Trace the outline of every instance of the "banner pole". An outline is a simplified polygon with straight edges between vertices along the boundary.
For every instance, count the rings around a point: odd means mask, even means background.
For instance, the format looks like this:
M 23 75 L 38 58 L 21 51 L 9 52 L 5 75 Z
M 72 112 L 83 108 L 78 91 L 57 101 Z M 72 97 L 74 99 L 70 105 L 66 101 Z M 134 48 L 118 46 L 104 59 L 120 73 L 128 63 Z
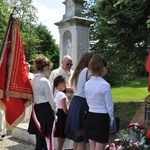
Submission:
M 3 50 L 6 40 L 8 33 L 9 29 L 12 19 L 13 14 L 15 9 L 16 9 L 16 7 L 14 4 L 11 8 L 11 12 L 9 18 L 6 29 L 2 42 L 0 49 L 0 62 L 2 58 Z

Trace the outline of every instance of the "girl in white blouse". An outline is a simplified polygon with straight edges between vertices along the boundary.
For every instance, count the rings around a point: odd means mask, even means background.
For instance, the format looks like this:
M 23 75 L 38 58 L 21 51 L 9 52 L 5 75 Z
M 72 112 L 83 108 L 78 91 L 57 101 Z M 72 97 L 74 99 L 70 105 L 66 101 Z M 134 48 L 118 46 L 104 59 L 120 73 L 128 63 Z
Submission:
M 69 107 L 66 125 L 66 128 L 67 138 L 73 140 L 74 142 L 73 149 L 76 150 L 86 150 L 86 143 L 88 142 L 87 135 L 85 129 L 85 120 L 88 109 L 87 103 L 85 97 L 84 89 L 86 81 L 87 81 L 90 74 L 90 73 L 88 70 L 88 66 L 89 62 L 93 55 L 93 53 L 89 53 L 87 52 L 81 57 L 76 67 L 72 77 L 71 80 L 71 85 L 73 86 L 74 94 L 71 103 Z
M 35 58 L 35 66 L 36 72 L 34 78 L 31 82 L 31 84 L 33 92 L 34 100 L 34 104 L 30 120 L 29 125 L 28 132 L 31 134 L 35 134 L 36 136 L 36 146 L 35 150 L 40 150 L 45 149 L 43 150 L 51 149 L 53 150 L 54 149 L 53 140 L 53 136 L 54 122 L 56 111 L 56 104 L 54 100 L 53 93 L 50 84 L 49 80 L 45 77 L 49 75 L 50 71 L 50 60 L 48 60 L 44 55 L 40 55 Z
M 66 88 L 66 78 L 64 76 L 61 75 L 57 76 L 54 80 L 54 84 L 53 84 L 55 92 L 54 91 L 54 96 L 58 111 L 57 110 L 57 115 L 58 119 L 56 123 L 56 128 L 54 136 L 58 138 L 57 139 L 56 150 L 61 150 L 63 149 L 63 145 L 66 139 L 65 129 L 67 116 L 67 110 L 68 112 L 67 105 L 67 98 L 65 93 L 63 92 Z
M 86 82 L 85 87 L 85 95 L 89 109 L 89 113 L 87 114 L 86 127 L 87 132 L 90 146 L 90 150 L 104 150 L 105 146 L 108 141 L 109 135 L 109 130 L 112 125 L 113 125 L 114 115 L 114 107 L 109 83 L 103 79 L 103 77 L 107 72 L 107 61 L 99 56 L 101 55 L 95 54 L 90 61 L 89 66 L 90 71 L 91 69 L 92 75 L 91 79 Z

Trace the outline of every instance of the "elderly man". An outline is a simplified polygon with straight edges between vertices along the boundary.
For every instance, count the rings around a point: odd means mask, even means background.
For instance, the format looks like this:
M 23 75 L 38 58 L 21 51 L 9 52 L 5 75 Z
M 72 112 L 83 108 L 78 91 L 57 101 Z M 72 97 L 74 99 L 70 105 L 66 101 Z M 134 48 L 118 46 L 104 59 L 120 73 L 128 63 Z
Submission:
M 72 76 L 74 71 L 71 69 L 73 64 L 72 63 L 72 59 L 69 55 L 65 55 L 62 60 L 61 65 L 59 68 L 53 70 L 50 75 L 49 78 L 50 83 L 51 83 L 53 89 L 53 82 L 55 78 L 59 75 L 61 75 L 65 77 L 67 82 L 66 85 L 67 83 L 66 87 L 67 86 L 66 90 L 66 94 L 68 98 L 69 104 L 71 101 L 73 91 L 71 87 L 70 80 Z
M 6 126 L 5 113 L 3 108 L 0 108 L 0 142 L 2 139 L 6 134 Z M 0 90 L 0 102 L 2 97 L 3 99 L 3 92 L 4 91 Z

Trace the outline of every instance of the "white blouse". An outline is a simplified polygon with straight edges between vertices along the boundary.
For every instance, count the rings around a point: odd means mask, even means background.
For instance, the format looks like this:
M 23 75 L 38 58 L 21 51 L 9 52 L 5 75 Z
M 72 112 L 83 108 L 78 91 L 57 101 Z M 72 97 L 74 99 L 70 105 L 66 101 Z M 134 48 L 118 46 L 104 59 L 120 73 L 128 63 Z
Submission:
M 89 112 L 100 113 L 108 113 L 110 118 L 110 126 L 114 125 L 113 124 L 114 116 L 114 107 L 111 92 L 110 88 L 110 84 L 107 82 L 101 77 L 92 76 L 91 79 L 86 82 L 85 87 L 85 94 L 86 98 L 89 108 Z
M 66 94 L 61 91 L 57 90 L 54 92 L 54 96 L 57 108 L 60 109 L 62 109 L 61 100 L 65 98 L 67 102 L 67 99 Z
M 76 87 L 74 84 L 73 91 L 74 89 L 74 94 L 75 96 L 79 96 L 85 98 L 84 87 L 85 89 L 85 84 L 87 80 L 87 76 L 86 78 L 87 74 L 87 72 L 88 68 L 84 68 L 80 73 L 78 77 L 78 81 Z
M 49 102 L 54 112 L 56 112 L 56 104 L 54 100 L 54 95 L 53 97 L 51 86 L 49 81 L 45 76 L 44 74 L 40 73 L 36 73 L 34 76 L 33 80 L 31 80 L 31 84 L 33 92 L 34 98 L 34 103 L 38 104 L 42 103 Z

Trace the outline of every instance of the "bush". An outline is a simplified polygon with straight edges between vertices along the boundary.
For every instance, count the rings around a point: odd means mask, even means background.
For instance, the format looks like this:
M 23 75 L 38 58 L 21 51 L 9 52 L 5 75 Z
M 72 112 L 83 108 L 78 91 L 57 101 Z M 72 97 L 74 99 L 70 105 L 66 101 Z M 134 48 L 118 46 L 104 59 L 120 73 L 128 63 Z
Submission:
M 123 63 L 110 63 L 108 67 L 108 72 L 106 76 L 105 77 L 106 80 L 113 86 L 117 86 L 124 85 L 130 81 L 133 81 L 131 80 L 135 79 L 136 74 L 135 71 L 136 73 L 135 68 L 134 70 L 132 66 L 129 67 L 127 64 Z

